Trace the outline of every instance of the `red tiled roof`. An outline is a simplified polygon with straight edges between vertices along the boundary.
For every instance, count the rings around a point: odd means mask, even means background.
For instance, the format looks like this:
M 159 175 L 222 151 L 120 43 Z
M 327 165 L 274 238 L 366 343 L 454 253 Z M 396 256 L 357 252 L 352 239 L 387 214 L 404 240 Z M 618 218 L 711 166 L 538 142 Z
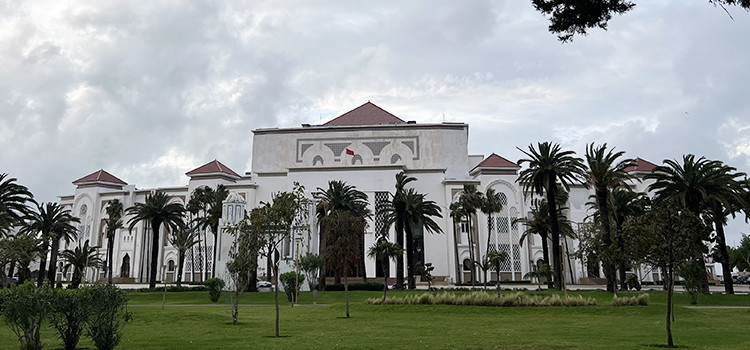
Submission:
M 475 167 L 472 170 L 482 167 L 487 167 L 508 168 L 520 168 L 520 166 L 515 163 L 504 158 L 494 153 L 486 158 Z
M 655 167 L 656 169 L 657 165 L 641 158 L 636 158 L 634 161 L 635 164 L 625 168 L 624 170 L 627 172 L 651 172 Z
M 214 160 L 210 162 L 186 173 L 186 175 L 191 176 L 197 175 L 206 174 L 222 173 L 231 175 L 237 177 L 241 176 L 235 172 L 228 167 L 217 160 Z
M 388 112 L 368 101 L 368 102 L 324 124 L 326 126 L 346 126 L 367 125 L 390 124 L 402 124 L 406 123 L 405 121 Z
M 93 182 L 99 182 L 112 183 L 124 185 L 128 184 L 111 174 L 101 169 L 100 170 L 72 182 L 74 184 Z

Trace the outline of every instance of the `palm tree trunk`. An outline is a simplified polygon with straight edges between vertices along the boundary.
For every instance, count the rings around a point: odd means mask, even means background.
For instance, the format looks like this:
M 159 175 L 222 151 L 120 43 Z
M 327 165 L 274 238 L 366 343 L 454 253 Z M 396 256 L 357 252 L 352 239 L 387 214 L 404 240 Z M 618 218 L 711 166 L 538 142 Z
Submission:
M 158 262 L 159 244 L 159 229 L 162 222 L 154 220 L 152 223 L 152 247 L 150 267 L 149 282 L 149 288 L 152 289 L 156 287 L 156 282 Z
M 415 275 L 414 266 L 414 249 L 413 234 L 411 224 L 407 220 L 405 227 L 406 238 L 405 236 L 406 244 L 406 251 L 407 257 L 406 261 L 407 267 L 408 289 L 416 289 Z
M 673 299 L 673 291 L 674 287 L 673 280 L 673 271 L 671 267 L 667 269 L 667 282 L 668 288 L 667 309 L 666 326 L 668 346 L 670 348 L 674 348 L 674 344 L 672 335 L 671 324 L 672 319 Z
M 185 257 L 185 252 L 184 250 L 179 252 L 179 256 L 178 259 L 179 263 L 178 268 L 178 273 L 176 281 L 177 281 L 176 284 L 179 288 L 181 286 L 183 270 L 183 268 Z
M 215 278 L 216 268 L 216 263 L 217 255 L 216 257 L 217 252 L 218 234 L 218 227 L 212 229 L 214 237 L 213 247 L 212 264 L 212 272 L 211 274 L 212 278 Z
M 497 282 L 496 280 L 497 294 L 498 298 L 502 297 L 501 296 L 501 291 L 500 280 L 501 282 L 500 275 L 500 264 L 496 264 L 495 268 L 497 272 Z
M 364 283 L 368 283 L 367 279 L 367 275 L 365 263 L 365 239 L 364 232 L 360 235 L 359 254 L 359 258 L 358 262 L 360 265 L 360 269 L 362 278 Z
M 548 203 L 551 230 L 553 267 L 554 281 L 554 287 L 559 290 L 562 290 L 562 259 L 560 245 L 560 235 L 559 224 L 557 214 L 557 206 L 555 201 L 556 183 L 556 177 L 550 177 L 548 181 L 546 194 Z
M 349 306 L 348 281 L 348 274 L 346 270 L 345 269 L 344 278 L 345 291 L 346 307 L 346 318 L 350 318 Z
M 610 213 L 608 199 L 608 195 L 606 190 L 595 190 L 597 205 L 599 209 L 599 214 L 602 231 L 602 242 L 605 248 L 611 251 L 612 242 L 611 237 L 611 228 Z M 617 279 L 614 261 L 614 257 L 609 254 L 606 258 L 603 265 L 605 276 L 607 280 L 607 291 L 614 292 L 616 287 Z
M 717 242 L 719 250 L 719 256 L 720 262 L 722 266 L 725 291 L 728 294 L 734 294 L 733 282 L 731 276 L 732 268 L 729 261 L 729 256 L 723 227 L 723 223 L 721 219 L 715 216 L 719 213 L 714 212 L 714 222 L 717 235 Z
M 456 279 L 456 283 L 458 284 L 462 283 L 462 269 L 459 258 L 458 251 L 458 237 L 456 228 L 457 222 L 453 219 L 453 225 L 454 251 Z
M 49 282 L 50 286 L 54 288 L 56 279 L 56 269 L 57 259 L 60 241 L 61 239 L 57 238 L 52 240 L 52 244 L 51 248 L 50 257 L 49 267 L 47 273 L 47 278 Z
M 476 262 L 474 254 L 474 238 L 472 233 L 471 216 L 470 214 L 467 214 L 467 227 L 468 233 L 467 235 L 468 239 L 471 268 L 470 276 L 471 280 L 472 290 L 474 290 L 476 281 Z
M 404 258 L 402 253 L 396 259 L 396 289 L 404 289 Z M 404 225 L 403 218 L 397 216 L 395 227 L 396 225 L 396 241 L 400 247 L 404 247 Z M 408 253 L 408 246 L 407 248 L 407 255 Z
M 549 260 L 549 256 L 548 239 L 547 235 L 540 235 L 542 242 L 543 258 L 544 264 L 548 265 L 546 266 L 551 266 Z M 547 281 L 547 285 L 548 289 L 552 289 L 553 287 L 553 283 L 551 279 L 546 277 Z M 540 281 L 541 276 L 537 277 Z
M 209 267 L 208 249 L 207 230 L 203 229 L 204 243 L 203 259 L 204 265 L 204 272 L 202 277 L 204 281 L 206 280 L 209 272 L 208 265 Z
M 386 295 L 388 287 L 388 273 L 387 273 L 384 271 L 383 276 L 384 274 L 384 281 L 383 300 L 383 304 L 385 304 L 386 299 Z M 385 270 L 388 270 L 385 268 L 389 263 L 389 257 L 388 259 L 387 257 L 383 259 L 383 263 L 384 269 Z
M 108 283 L 111 284 L 113 283 L 112 273 L 113 261 L 112 263 L 113 257 L 113 238 L 115 237 L 108 237 L 107 248 L 107 267 Z
M 45 276 L 48 248 L 48 239 L 43 238 L 43 242 L 41 248 L 40 261 L 37 278 L 37 286 L 40 287 L 42 286 Z

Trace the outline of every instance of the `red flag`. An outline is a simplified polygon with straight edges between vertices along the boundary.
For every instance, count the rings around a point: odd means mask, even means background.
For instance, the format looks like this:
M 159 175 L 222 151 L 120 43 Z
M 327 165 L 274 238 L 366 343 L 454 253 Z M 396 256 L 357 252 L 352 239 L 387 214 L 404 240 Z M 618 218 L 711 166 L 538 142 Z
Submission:
M 347 148 L 345 150 L 347 155 L 349 155 L 354 156 L 355 154 L 355 152 Z

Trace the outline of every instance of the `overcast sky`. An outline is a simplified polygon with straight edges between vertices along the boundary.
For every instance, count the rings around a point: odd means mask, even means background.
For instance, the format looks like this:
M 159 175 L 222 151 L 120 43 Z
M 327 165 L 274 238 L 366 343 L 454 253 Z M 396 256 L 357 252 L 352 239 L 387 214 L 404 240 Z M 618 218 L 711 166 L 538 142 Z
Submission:
M 612 19 L 608 31 L 596 30 L 565 45 L 547 31 L 548 21 L 526 0 L 486 1 L 147 1 L 8 1 L 0 4 L 0 168 L 30 188 L 41 202 L 74 192 L 72 181 L 101 168 L 140 188 L 187 184 L 186 172 L 216 158 L 238 172 L 250 171 L 252 138 L 250 130 L 263 127 L 289 127 L 326 121 L 369 100 L 404 119 L 422 122 L 460 121 L 470 123 L 470 153 L 487 155 L 494 152 L 515 161 L 523 156 L 516 148 L 540 141 L 554 141 L 580 152 L 588 142 L 606 143 L 656 163 L 690 153 L 724 161 L 746 172 L 750 170 L 750 100 L 748 96 L 750 15 L 742 9 L 729 7 L 733 19 L 704 0 L 639 0 L 633 12 Z M 734 222 L 728 230 L 730 244 L 749 231 L 747 223 Z

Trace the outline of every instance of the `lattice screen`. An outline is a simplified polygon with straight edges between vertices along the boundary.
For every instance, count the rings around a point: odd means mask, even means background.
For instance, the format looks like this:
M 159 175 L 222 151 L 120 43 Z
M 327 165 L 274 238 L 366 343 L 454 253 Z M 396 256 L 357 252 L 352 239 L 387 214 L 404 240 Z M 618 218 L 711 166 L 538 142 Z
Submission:
M 388 236 L 387 228 L 385 224 L 384 214 L 378 213 L 375 218 L 375 233 L 380 236 Z M 377 211 L 381 204 L 388 201 L 389 197 L 389 192 L 385 191 L 379 191 L 375 193 L 375 206 Z

